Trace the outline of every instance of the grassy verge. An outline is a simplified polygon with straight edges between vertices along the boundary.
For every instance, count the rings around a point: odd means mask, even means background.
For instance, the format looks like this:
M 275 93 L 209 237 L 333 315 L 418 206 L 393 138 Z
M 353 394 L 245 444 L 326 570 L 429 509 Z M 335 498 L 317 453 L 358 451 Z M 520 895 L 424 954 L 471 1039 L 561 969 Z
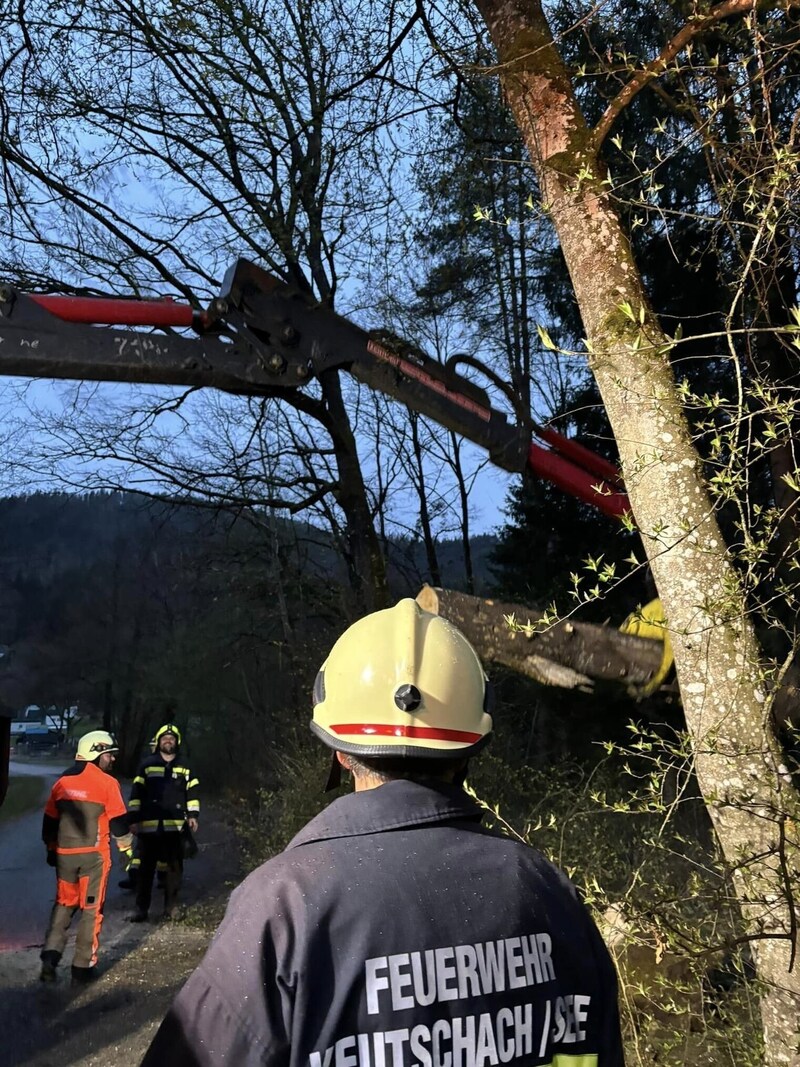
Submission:
M 45 779 L 37 776 L 20 776 L 11 778 L 5 800 L 0 811 L 0 824 L 39 807 L 44 790 Z

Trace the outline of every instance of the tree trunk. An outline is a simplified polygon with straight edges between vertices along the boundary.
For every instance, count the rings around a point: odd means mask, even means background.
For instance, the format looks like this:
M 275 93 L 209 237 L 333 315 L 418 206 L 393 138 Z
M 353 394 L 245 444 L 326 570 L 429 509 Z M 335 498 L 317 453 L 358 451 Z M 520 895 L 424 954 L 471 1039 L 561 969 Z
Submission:
M 623 633 L 609 626 L 567 621 L 536 628 L 544 613 L 525 606 L 483 599 L 459 592 L 425 586 L 416 599 L 423 609 L 447 619 L 459 627 L 484 660 L 501 664 L 544 684 L 570 688 L 592 689 L 595 683 L 626 684 L 634 690 L 646 686 L 662 664 L 663 643 Z M 523 627 L 531 623 L 530 632 L 510 628 L 506 620 L 512 614 Z
M 452 469 L 456 479 L 459 503 L 459 524 L 466 591 L 470 594 L 474 593 L 475 587 L 474 572 L 470 539 L 470 528 L 469 495 L 461 462 L 461 442 L 454 433 L 450 432 L 450 437 L 452 458 Z
M 797 876 L 797 842 L 787 840 L 787 808 L 797 805 L 797 794 L 781 779 L 777 750 L 770 726 L 760 650 L 748 619 L 739 579 L 729 559 L 701 473 L 701 465 L 684 416 L 668 359 L 669 341 L 654 317 L 626 236 L 609 200 L 599 157 L 539 2 L 534 0 L 475 0 L 495 44 L 506 94 L 533 161 L 543 202 L 553 221 L 569 269 L 585 329 L 590 362 L 618 444 L 626 485 L 666 614 L 698 776 L 723 852 L 733 868 L 737 891 L 751 936 L 758 974 L 767 987 L 761 1002 L 767 1065 L 800 1064 L 797 1048 L 800 971 L 794 952 L 796 918 L 789 886 Z
M 412 439 L 412 448 L 415 468 L 413 481 L 418 494 L 420 523 L 428 570 L 428 576 L 433 585 L 440 585 L 441 577 L 428 504 L 424 466 L 424 458 L 419 433 L 419 416 L 410 409 L 408 413 L 410 423 Z
M 350 583 L 360 610 L 370 612 L 386 606 L 388 602 L 388 591 L 384 559 L 367 502 L 367 496 L 355 441 L 341 394 L 341 386 L 337 370 L 329 370 L 319 376 L 328 413 L 327 429 L 330 433 L 336 459 L 339 484 L 337 501 L 346 519 L 349 552 L 347 561 Z

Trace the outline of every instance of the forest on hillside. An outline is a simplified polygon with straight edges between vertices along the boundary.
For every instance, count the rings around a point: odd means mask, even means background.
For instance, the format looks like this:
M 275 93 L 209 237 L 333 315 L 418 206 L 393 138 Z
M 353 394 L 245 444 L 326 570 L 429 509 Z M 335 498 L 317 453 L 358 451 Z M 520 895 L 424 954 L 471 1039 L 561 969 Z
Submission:
M 273 754 L 280 754 L 307 721 L 312 680 L 330 644 L 356 614 L 345 567 L 322 529 L 253 512 L 234 515 L 167 500 L 154 501 L 128 493 L 44 493 L 0 499 L 0 644 L 7 650 L 0 661 L 0 702 L 12 712 L 29 705 L 79 708 L 80 723 L 104 725 L 115 733 L 122 746 L 121 768 L 129 774 L 159 722 L 173 718 L 184 727 L 207 784 L 244 789 L 269 777 Z M 623 689 L 591 695 L 551 690 L 489 665 L 510 720 L 508 732 L 501 727 L 498 744 L 512 752 L 523 746 L 523 761 L 537 766 L 568 755 L 590 758 L 594 742 L 618 736 L 636 706 Z M 486 595 L 512 591 L 535 609 L 535 582 L 543 582 L 550 563 L 522 551 L 512 569 L 515 527 L 503 528 L 497 537 L 474 537 L 471 546 L 478 589 Z M 397 540 L 387 546 L 392 599 L 415 595 L 430 576 L 422 543 Z M 465 579 L 458 542 L 438 543 L 439 579 L 450 589 L 464 588 Z M 250 751 L 247 768 L 242 768 L 241 750 Z M 260 740 L 255 754 L 249 746 L 253 735 Z
M 300 707 L 305 714 L 318 660 L 352 610 L 345 569 L 324 530 L 254 513 L 233 515 L 166 500 L 154 502 L 128 493 L 44 493 L 0 499 L 0 643 L 6 650 L 0 662 L 0 702 L 12 713 L 30 704 L 63 707 L 78 705 L 81 721 L 106 725 L 121 742 L 123 768 L 129 772 L 158 722 L 171 717 L 190 727 L 201 762 L 209 761 L 205 776 L 221 785 L 241 778 L 239 753 L 253 730 L 265 741 L 265 750 L 280 746 L 280 733 Z M 424 554 L 419 543 L 397 541 L 390 546 L 390 573 L 394 596 L 415 595 L 426 579 Z M 457 545 L 440 545 L 441 572 L 455 589 L 460 581 Z M 489 582 L 488 559 L 495 539 L 475 538 L 472 549 L 483 587 Z

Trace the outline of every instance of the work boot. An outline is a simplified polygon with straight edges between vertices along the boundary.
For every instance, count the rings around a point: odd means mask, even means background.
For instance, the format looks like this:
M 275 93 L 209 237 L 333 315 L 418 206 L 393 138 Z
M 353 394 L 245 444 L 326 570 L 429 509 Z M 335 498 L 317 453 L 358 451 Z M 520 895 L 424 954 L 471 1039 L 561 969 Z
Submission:
M 148 919 L 148 912 L 138 909 L 133 915 L 129 916 L 128 921 L 132 923 L 145 923 Z
M 42 965 L 40 975 L 40 981 L 47 982 L 55 982 L 57 974 L 56 970 L 60 957 L 60 953 L 52 950 L 44 950 L 41 955 Z
M 96 966 L 84 967 L 80 967 L 73 965 L 71 969 L 71 979 L 73 985 L 84 985 L 93 982 L 98 978 L 98 974 Z
M 135 890 L 138 886 L 138 880 L 136 876 L 130 873 L 123 879 L 118 882 L 119 887 L 128 890 Z

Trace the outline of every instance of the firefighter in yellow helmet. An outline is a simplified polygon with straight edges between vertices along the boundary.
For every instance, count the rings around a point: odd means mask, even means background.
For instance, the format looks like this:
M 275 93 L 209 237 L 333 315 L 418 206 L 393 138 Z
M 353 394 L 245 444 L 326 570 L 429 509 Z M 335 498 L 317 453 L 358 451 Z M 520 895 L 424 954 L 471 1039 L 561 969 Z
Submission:
M 132 830 L 137 834 L 137 851 L 141 859 L 136 896 L 136 910 L 130 918 L 134 923 L 147 921 L 151 902 L 153 877 L 159 860 L 166 864 L 164 884 L 164 916 L 172 919 L 178 915 L 177 899 L 182 879 L 186 829 L 192 834 L 197 830 L 200 809 L 199 782 L 181 751 L 181 730 L 173 723 L 166 723 L 157 730 L 154 737 L 156 747 L 152 755 L 142 763 L 133 781 L 129 806 Z
M 131 840 L 125 806 L 118 782 L 110 775 L 118 748 L 112 734 L 96 729 L 79 738 L 74 765 L 53 784 L 44 812 L 42 834 L 47 850 L 47 862 L 56 868 L 57 878 L 56 898 L 41 955 L 42 965 L 40 978 L 52 982 L 65 947 L 70 923 L 76 911 L 80 911 L 72 968 L 73 982 L 85 982 L 97 977 L 96 965 L 105 896 L 111 863 L 110 836 L 114 836 L 118 849 L 130 857 Z
M 284 851 L 251 874 L 232 896 L 225 918 L 203 961 L 177 996 L 141 1066 L 231 1064 L 291 1067 L 359 1067 L 494 1063 L 540 1065 L 564 1062 L 623 1067 L 614 968 L 595 926 L 568 880 L 538 853 L 519 842 L 481 827 L 481 810 L 460 787 L 469 760 L 491 736 L 490 691 L 476 652 L 456 627 L 407 600 L 355 622 L 335 643 L 314 685 L 312 729 L 354 779 L 354 791 L 335 800 L 299 832 Z
M 134 843 L 132 859 L 123 879 L 118 882 L 119 887 L 126 890 L 132 891 L 138 888 L 141 859 L 140 850 L 137 839 Z M 156 865 L 157 887 L 162 891 L 165 887 L 166 881 L 167 863 L 163 860 L 159 860 Z M 157 747 L 157 740 L 154 735 L 149 742 L 150 755 L 154 754 Z
M 312 731 L 336 753 L 330 785 L 337 783 L 339 765 L 352 770 L 352 758 L 415 761 L 400 765 L 406 778 L 411 767 L 427 776 L 436 775 L 454 760 L 461 766 L 488 741 L 492 730 L 491 691 L 477 654 L 458 629 L 444 619 L 421 610 L 414 600 L 406 599 L 390 610 L 376 613 L 357 621 L 335 644 L 317 676 L 313 694 Z

